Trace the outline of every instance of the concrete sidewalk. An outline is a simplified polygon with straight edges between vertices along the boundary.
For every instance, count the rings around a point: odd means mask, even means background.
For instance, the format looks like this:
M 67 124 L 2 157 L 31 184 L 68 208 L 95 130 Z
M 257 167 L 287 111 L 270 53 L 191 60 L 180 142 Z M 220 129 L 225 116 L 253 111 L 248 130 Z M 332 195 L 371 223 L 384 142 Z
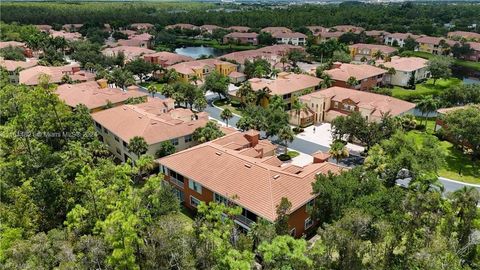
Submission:
M 327 147 L 331 147 L 330 146 L 332 142 L 331 131 L 331 127 L 330 123 L 320 123 L 322 124 L 313 125 L 305 128 L 303 132 L 297 135 L 297 137 L 307 141 Z M 347 143 L 347 147 L 352 154 L 359 154 L 364 151 L 364 147 L 355 144 Z M 313 131 L 315 127 L 315 132 Z

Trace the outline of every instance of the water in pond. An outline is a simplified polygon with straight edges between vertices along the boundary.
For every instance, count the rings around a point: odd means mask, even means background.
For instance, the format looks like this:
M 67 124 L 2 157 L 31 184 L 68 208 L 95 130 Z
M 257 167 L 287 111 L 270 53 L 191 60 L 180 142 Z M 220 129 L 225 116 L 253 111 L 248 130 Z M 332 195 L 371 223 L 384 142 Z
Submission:
M 192 46 L 188 47 L 180 47 L 175 49 L 175 53 L 182 55 L 188 56 L 196 59 L 201 57 L 202 56 L 208 56 L 210 55 L 214 57 L 217 57 L 230 52 L 229 50 L 217 49 L 212 47 L 198 46 Z
M 474 69 L 461 66 L 454 65 L 452 68 L 452 75 L 457 78 L 462 79 L 464 84 L 471 84 L 480 83 L 480 71 L 478 71 Z

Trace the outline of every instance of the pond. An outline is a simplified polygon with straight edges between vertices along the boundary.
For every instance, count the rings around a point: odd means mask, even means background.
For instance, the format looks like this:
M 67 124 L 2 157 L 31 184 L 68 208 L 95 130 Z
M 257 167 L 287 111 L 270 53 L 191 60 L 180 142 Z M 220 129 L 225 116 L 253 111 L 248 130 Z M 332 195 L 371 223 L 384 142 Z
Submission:
M 231 50 L 223 49 L 219 49 L 211 47 L 203 46 L 191 46 L 187 47 L 179 47 L 175 49 L 175 53 L 182 55 L 188 56 L 196 59 L 200 58 L 202 56 L 210 56 L 217 57 L 225 54 L 231 52 Z
M 474 69 L 456 65 L 455 64 L 452 68 L 452 74 L 453 76 L 462 80 L 464 84 L 471 84 L 480 83 L 480 71 Z

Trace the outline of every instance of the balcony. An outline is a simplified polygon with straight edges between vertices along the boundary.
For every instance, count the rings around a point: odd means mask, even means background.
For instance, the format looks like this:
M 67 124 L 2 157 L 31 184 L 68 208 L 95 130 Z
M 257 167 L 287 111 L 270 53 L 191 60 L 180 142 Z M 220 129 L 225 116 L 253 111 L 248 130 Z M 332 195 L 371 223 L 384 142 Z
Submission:
M 251 224 L 255 222 L 254 221 L 242 215 L 239 215 L 235 217 L 235 220 L 246 226 L 250 228 Z
M 170 182 L 174 183 L 174 184 L 183 189 L 184 187 L 184 183 L 175 178 L 171 176 L 170 177 Z

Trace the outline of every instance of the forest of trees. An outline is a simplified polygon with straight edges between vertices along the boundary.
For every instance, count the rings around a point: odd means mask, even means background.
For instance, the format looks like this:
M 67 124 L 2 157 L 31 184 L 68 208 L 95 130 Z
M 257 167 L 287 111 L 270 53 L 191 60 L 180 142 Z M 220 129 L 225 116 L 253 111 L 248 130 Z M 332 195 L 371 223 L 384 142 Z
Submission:
M 6 22 L 17 22 L 25 24 L 44 24 L 93 23 L 109 23 L 114 27 L 125 26 L 131 23 L 147 22 L 163 26 L 176 23 L 190 23 L 196 25 L 213 24 L 221 26 L 243 25 L 255 28 L 270 26 L 284 26 L 296 28 L 312 25 L 332 26 L 342 24 L 353 24 L 364 27 L 368 30 L 383 30 L 391 32 L 409 32 L 431 35 L 441 35 L 449 31 L 442 26 L 446 23 L 454 23 L 458 29 L 465 29 L 472 24 L 479 23 L 480 6 L 468 3 L 458 3 L 454 5 L 434 3 L 430 4 L 415 4 L 411 2 L 400 4 L 367 4 L 356 2 L 350 2 L 337 5 L 298 5 L 279 8 L 274 6 L 222 5 L 195 3 L 101 3 L 27 3 L 11 2 L 2 4 L 2 20 Z

